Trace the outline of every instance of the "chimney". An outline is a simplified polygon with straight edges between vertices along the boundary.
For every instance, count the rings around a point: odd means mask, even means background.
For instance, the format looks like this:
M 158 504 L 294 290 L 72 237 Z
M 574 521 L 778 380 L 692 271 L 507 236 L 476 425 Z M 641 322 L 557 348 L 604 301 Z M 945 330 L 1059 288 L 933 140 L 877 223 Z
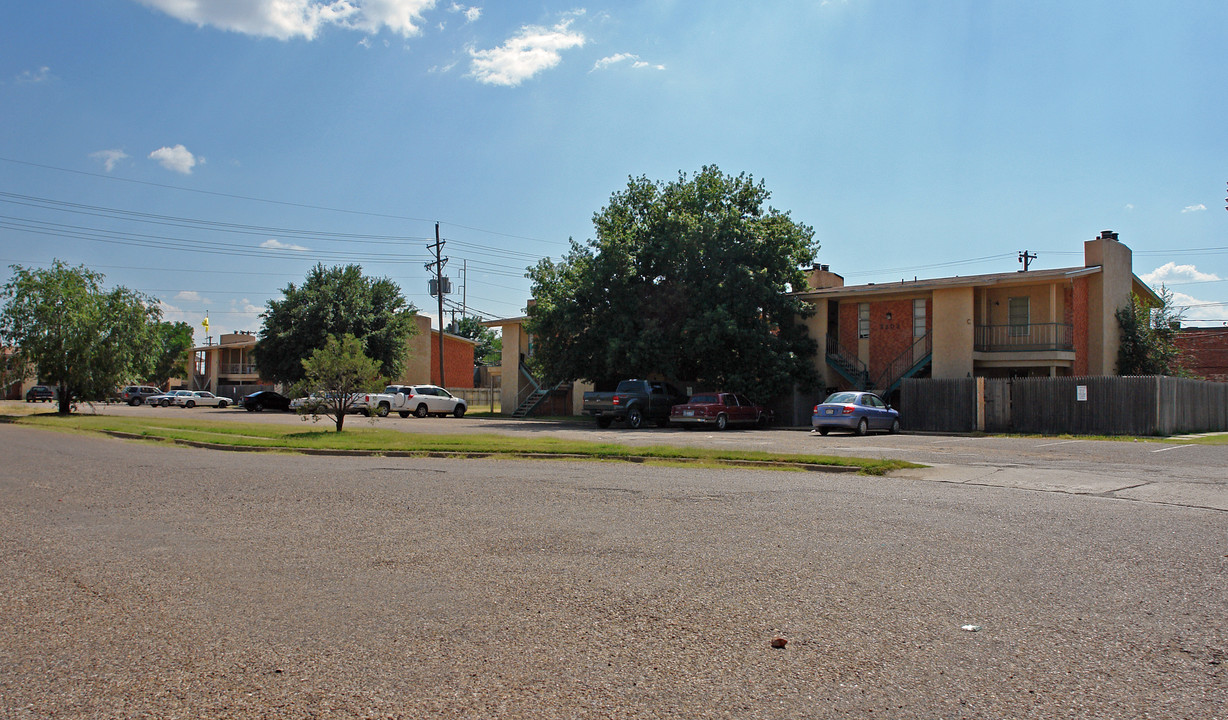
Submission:
M 829 265 L 816 263 L 807 274 L 807 282 L 809 289 L 814 290 L 844 286 L 844 281 L 843 277 L 837 274 L 830 272 Z
M 1110 240 L 1117 241 L 1119 236 L 1118 233 L 1111 230 L 1103 230 L 1100 235 L 1098 239 L 1106 240 Z

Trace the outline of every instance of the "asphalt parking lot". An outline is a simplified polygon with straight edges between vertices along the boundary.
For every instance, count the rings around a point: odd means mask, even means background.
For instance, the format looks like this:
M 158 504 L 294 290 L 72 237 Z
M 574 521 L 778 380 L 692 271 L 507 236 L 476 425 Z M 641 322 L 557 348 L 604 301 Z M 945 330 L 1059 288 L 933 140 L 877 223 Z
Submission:
M 616 425 L 604 431 L 581 419 L 574 422 L 528 421 L 499 417 L 431 418 L 368 418 L 354 414 L 346 420 L 347 427 L 376 427 L 410 433 L 488 433 L 550 437 L 638 445 L 675 445 L 898 459 L 929 465 L 929 469 L 902 471 L 905 476 L 933 481 L 1015 488 L 1022 490 L 1108 496 L 1124 500 L 1181 505 L 1228 511 L 1228 445 L 1201 445 L 1175 439 L 1164 442 L 1041 437 L 925 435 L 915 434 L 855 436 L 838 434 L 819 436 L 803 428 L 737 429 L 723 432 L 656 427 L 632 431 Z M 305 420 L 293 414 L 277 412 L 251 413 L 235 408 L 225 410 L 110 406 L 98 406 L 98 412 L 137 417 L 196 417 L 227 421 L 303 425 Z
M 629 463 L 315 456 L 221 452 L 0 426 L 0 607 L 0 718 L 847 718 L 1222 718 L 1228 705 L 1225 513 L 1216 510 L 1115 497 L 913 477 L 650 466 Z M 825 438 L 868 448 L 960 458 L 971 438 Z M 741 442 L 825 442 L 795 431 L 731 435 Z M 1068 446 L 1035 447 L 986 444 L 997 453 L 1078 455 Z

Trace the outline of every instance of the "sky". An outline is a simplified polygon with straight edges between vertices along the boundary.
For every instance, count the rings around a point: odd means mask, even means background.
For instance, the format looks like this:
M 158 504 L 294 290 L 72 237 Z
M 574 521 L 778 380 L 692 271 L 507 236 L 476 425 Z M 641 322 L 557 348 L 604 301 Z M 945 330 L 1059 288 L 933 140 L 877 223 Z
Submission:
M 825 0 L 748 3 L 742 0 L 468 4 L 439 0 L 41 0 L 6 5 L 0 36 L 0 283 L 12 276 L 8 266 L 47 267 L 55 258 L 105 273 L 107 286 L 123 285 L 157 298 L 167 319 L 191 322 L 201 343 L 208 313 L 211 335 L 261 328 L 260 311 L 317 264 L 359 263 L 367 275 L 391 278 L 423 313 L 438 316 L 426 269 L 438 224 L 453 290 L 446 309 L 493 318 L 522 316 L 531 291 L 525 268 L 594 237 L 592 218 L 633 176 L 666 182 L 709 165 L 765 183 L 773 206 L 814 229 L 821 262 L 852 284 L 1016 271 L 1021 251 L 1036 254 L 1032 269 L 1082 266 L 1082 243 L 1111 228 L 1134 252 L 1134 273 L 1171 290 L 1189 325 L 1228 325 L 1228 93 L 1228 3 L 1221 1 Z

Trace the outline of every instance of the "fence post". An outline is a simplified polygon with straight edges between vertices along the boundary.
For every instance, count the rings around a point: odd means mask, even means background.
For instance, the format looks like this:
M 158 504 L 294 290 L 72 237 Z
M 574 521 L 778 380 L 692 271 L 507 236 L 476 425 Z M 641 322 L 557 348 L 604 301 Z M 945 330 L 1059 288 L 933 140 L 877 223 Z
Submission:
M 976 402 L 976 431 L 984 433 L 986 424 L 985 419 L 985 379 L 982 375 L 975 378 L 975 385 L 974 389 Z

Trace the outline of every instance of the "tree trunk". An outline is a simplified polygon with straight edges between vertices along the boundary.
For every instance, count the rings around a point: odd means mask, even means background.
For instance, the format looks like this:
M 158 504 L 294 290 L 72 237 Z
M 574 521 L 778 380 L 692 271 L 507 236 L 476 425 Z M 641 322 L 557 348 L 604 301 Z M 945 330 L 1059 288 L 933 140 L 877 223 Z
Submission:
M 343 426 L 345 418 L 345 412 L 338 412 L 335 419 L 336 425 L 336 431 L 339 433 L 343 431 Z
M 58 395 L 57 399 L 58 405 L 58 413 L 65 416 L 71 412 L 71 406 L 72 402 L 71 397 L 72 394 L 67 387 L 61 385 L 57 387 Z

